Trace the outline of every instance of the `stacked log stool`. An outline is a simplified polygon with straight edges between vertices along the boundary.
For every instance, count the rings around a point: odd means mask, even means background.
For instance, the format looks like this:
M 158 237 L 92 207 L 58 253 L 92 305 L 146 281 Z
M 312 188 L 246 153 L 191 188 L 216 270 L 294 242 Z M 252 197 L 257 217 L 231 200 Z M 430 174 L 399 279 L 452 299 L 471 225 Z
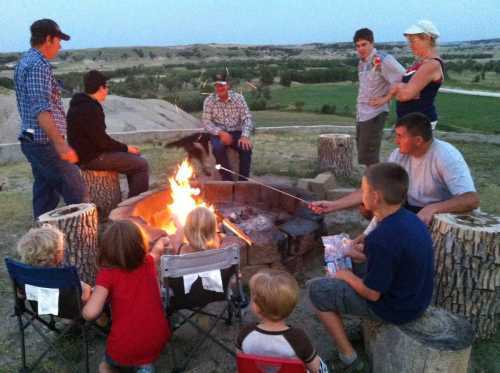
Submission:
M 353 169 L 353 152 L 354 146 L 353 139 L 350 135 L 340 134 L 323 134 L 319 136 L 318 153 L 319 162 L 321 171 L 331 171 L 337 176 L 351 176 Z
M 98 216 L 96 206 L 90 203 L 70 205 L 56 209 L 41 215 L 38 219 L 38 224 L 50 224 L 61 230 L 65 236 L 65 250 L 64 259 L 66 265 L 75 265 L 81 280 L 93 286 L 95 282 L 96 271 L 97 267 L 96 260 L 98 240 Z
M 88 190 L 90 197 L 90 201 L 96 205 L 100 221 L 104 221 L 108 220 L 109 213 L 122 201 L 119 178 L 119 174 L 117 172 L 107 171 L 85 170 L 81 170 L 81 173 Z
M 433 296 L 434 304 L 457 314 L 462 315 L 470 321 L 474 329 L 476 338 L 485 339 L 495 335 L 498 323 L 498 314 L 500 306 L 500 218 L 481 212 L 474 212 L 466 215 L 450 214 L 438 214 L 434 216 L 431 229 L 434 244 L 435 266 L 435 284 Z
M 427 373 L 442 372 L 467 373 L 473 339 L 473 331 L 469 322 L 461 317 L 439 308 L 430 307 L 420 319 L 403 325 L 397 325 L 367 320 L 363 320 L 362 324 L 365 349 L 371 361 L 371 371 L 387 373 Z

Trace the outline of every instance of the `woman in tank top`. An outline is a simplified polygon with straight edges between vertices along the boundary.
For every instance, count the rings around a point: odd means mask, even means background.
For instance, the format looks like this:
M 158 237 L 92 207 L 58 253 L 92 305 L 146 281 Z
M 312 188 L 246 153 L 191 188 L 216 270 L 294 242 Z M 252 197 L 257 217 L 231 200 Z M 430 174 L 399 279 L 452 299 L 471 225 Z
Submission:
M 436 41 L 439 36 L 439 32 L 435 26 L 429 21 L 421 20 L 406 30 L 404 34 L 407 39 L 412 52 L 417 60 L 411 67 L 406 70 L 401 83 L 397 83 L 392 86 L 387 96 L 373 99 L 371 103 L 374 107 L 387 102 L 394 96 L 397 101 L 397 117 L 400 118 L 405 115 L 414 112 L 419 112 L 427 115 L 434 129 L 438 119 L 434 101 L 437 93 L 444 79 L 443 67 L 443 63 L 438 54 L 436 48 Z

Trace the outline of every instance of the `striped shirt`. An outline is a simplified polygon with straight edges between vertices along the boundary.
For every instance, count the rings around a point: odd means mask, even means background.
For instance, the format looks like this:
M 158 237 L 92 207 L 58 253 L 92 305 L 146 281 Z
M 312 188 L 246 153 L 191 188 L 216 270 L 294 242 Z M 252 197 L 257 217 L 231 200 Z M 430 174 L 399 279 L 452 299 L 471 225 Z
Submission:
M 55 78 L 50 64 L 37 48 L 31 48 L 21 58 L 15 68 L 14 78 L 18 109 L 21 119 L 21 132 L 28 129 L 34 129 L 34 142 L 39 143 L 48 143 L 49 139 L 44 130 L 40 127 L 37 119 L 39 114 L 43 112 L 50 112 L 60 134 L 64 137 L 66 136 L 66 120 L 59 85 Z
M 253 129 L 252 117 L 246 102 L 243 96 L 233 91 L 229 91 L 229 99 L 224 103 L 214 92 L 205 99 L 203 109 L 202 122 L 207 131 L 214 135 L 218 135 L 221 130 L 226 131 L 242 131 L 242 136 L 249 137 Z

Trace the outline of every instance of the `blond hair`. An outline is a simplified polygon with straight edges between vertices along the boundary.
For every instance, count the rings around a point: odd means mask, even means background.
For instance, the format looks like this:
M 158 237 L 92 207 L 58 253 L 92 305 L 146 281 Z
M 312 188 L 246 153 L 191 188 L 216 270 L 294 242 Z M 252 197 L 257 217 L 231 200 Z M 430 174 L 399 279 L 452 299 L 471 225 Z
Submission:
M 216 221 L 215 214 L 206 207 L 197 207 L 188 214 L 184 228 L 184 233 L 185 237 L 192 249 L 197 251 L 209 249 L 217 248 L 218 244 L 216 228 Z
M 295 278 L 285 271 L 269 269 L 260 271 L 251 277 L 249 284 L 252 301 L 257 305 L 262 315 L 267 318 L 273 321 L 279 321 L 288 317 L 294 309 L 298 301 L 299 286 Z
M 64 235 L 60 230 L 53 226 L 47 224 L 39 228 L 30 229 L 19 241 L 17 245 L 17 251 L 23 262 L 31 265 L 47 267 L 57 265 L 60 258 L 62 258 L 62 255 L 58 255 L 64 244 Z

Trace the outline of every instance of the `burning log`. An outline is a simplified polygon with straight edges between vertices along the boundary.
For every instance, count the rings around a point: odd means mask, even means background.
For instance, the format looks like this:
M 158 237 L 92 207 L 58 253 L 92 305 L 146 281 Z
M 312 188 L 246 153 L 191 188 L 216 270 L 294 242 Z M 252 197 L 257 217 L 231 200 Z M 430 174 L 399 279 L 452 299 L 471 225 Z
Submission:
M 469 322 L 463 318 L 452 314 L 442 309 L 430 307 L 420 319 L 403 325 L 397 325 L 365 320 L 362 322 L 365 350 L 371 359 L 372 372 L 397 373 L 421 373 L 442 372 L 467 373 L 473 338 L 473 331 Z
M 39 217 L 39 224 L 49 223 L 59 229 L 65 234 L 65 263 L 76 266 L 81 280 L 93 286 L 95 282 L 96 271 L 97 267 L 96 260 L 98 240 L 98 216 L 95 204 L 84 203 L 78 204 L 70 205 L 47 212 Z
M 500 217 L 475 212 L 468 215 L 440 214 L 434 216 L 431 228 L 434 245 L 436 278 L 433 298 L 434 304 L 466 317 L 472 324 L 477 338 L 490 338 L 495 334 L 498 322 L 496 313 L 500 308 Z
M 353 168 L 353 140 L 350 135 L 338 134 L 324 134 L 319 136 L 318 155 L 320 166 L 320 170 L 325 171 L 331 171 L 336 175 L 348 176 L 351 175 Z
M 107 221 L 109 214 L 121 201 L 121 192 L 118 172 L 89 170 L 82 170 L 81 173 L 90 195 L 90 199 L 97 207 L 100 221 Z

